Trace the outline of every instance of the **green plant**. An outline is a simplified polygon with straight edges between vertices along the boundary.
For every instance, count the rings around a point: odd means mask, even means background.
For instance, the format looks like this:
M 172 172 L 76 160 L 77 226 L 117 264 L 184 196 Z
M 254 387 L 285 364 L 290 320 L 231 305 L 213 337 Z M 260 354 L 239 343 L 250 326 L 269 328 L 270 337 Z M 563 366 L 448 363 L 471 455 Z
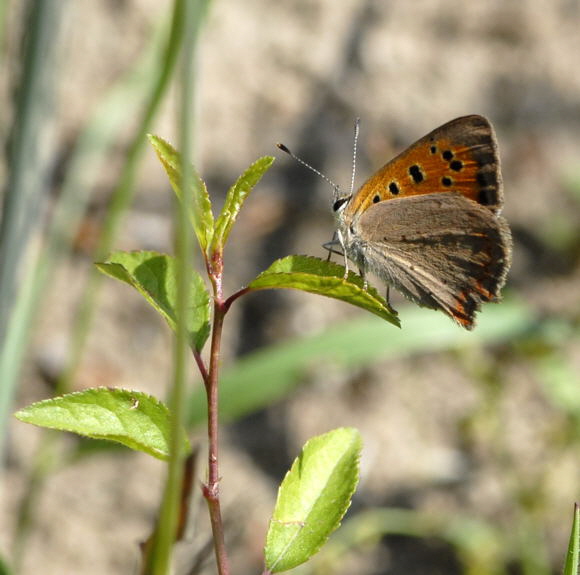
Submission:
M 252 164 L 229 190 L 223 210 L 215 220 L 205 184 L 192 168 L 190 180 L 184 179 L 182 158 L 175 149 L 159 137 L 149 137 L 188 216 L 202 252 L 210 290 L 200 273 L 188 269 L 185 299 L 180 303 L 180 263 L 175 257 L 155 252 L 115 252 L 97 266 L 100 271 L 135 288 L 177 333 L 182 328 L 202 378 L 207 399 L 208 443 L 208 478 L 202 490 L 208 505 L 219 574 L 229 573 L 219 495 L 218 403 L 220 344 L 224 320 L 232 304 L 248 293 L 264 289 L 293 288 L 342 300 L 364 309 L 395 325 L 399 325 L 386 303 L 373 288 L 366 289 L 360 277 L 351 273 L 344 279 L 344 267 L 315 258 L 292 255 L 277 261 L 240 290 L 226 297 L 222 292 L 223 254 L 231 230 L 247 196 L 274 161 L 268 156 Z M 357 483 L 361 439 L 356 429 L 340 428 L 308 441 L 281 485 L 265 544 L 265 574 L 283 571 L 301 565 L 317 552 L 341 522 Z M 167 405 L 146 394 L 122 389 L 94 388 L 35 403 L 15 414 L 20 420 L 53 429 L 69 431 L 92 438 L 111 440 L 187 469 L 191 451 L 186 432 Z M 337 538 L 320 564 L 334 565 L 349 547 L 392 533 L 440 537 L 456 547 L 459 556 L 466 557 L 483 572 L 502 572 L 504 550 L 499 533 L 470 518 L 456 518 L 451 522 L 393 510 L 377 510 L 350 520 L 342 538 Z M 165 573 L 155 568 L 158 550 L 155 543 L 159 537 L 168 537 L 172 544 L 182 537 L 183 516 L 174 522 L 173 531 L 160 519 L 143 551 L 144 573 Z M 239 377 L 235 391 L 230 385 L 221 390 L 239 415 L 272 399 L 256 398 L 263 393 L 263 386 L 240 385 Z M 516 305 L 512 310 L 493 321 L 492 335 L 516 332 L 528 323 Z M 565 572 L 575 573 L 578 561 L 578 511 L 576 507 Z M 273 361 L 276 369 L 287 370 L 289 382 L 297 368 L 294 360 L 288 369 L 277 359 L 281 352 L 267 350 L 265 357 L 258 358 L 259 369 L 266 369 Z M 185 419 L 189 425 L 200 422 L 201 397 L 191 394 L 191 408 Z M 174 491 L 181 513 L 185 512 L 191 479 L 185 471 L 184 487 Z M 377 352 L 366 344 L 360 350 L 351 346 L 343 361 L 355 361 Z M 401 340 L 402 349 L 428 345 L 415 335 L 412 343 Z M 251 358 L 245 379 L 264 380 L 253 371 Z M 211 348 L 208 365 L 200 354 L 209 340 Z M 247 402 L 229 399 L 235 392 L 251 395 Z M 437 340 L 436 345 L 451 346 L 457 338 Z M 190 181 L 189 195 L 184 193 L 183 181 Z M 374 333 L 370 324 L 365 323 L 361 330 Z M 222 417 L 227 420 L 233 414 L 226 408 Z M 450 334 L 465 335 L 454 327 Z M 347 338 L 353 339 L 354 324 Z M 292 356 L 291 350 L 285 349 L 281 353 Z M 396 340 L 390 352 L 397 353 Z M 287 393 L 290 384 L 278 393 Z
M 574 508 L 573 520 L 567 553 L 563 571 L 564 575 L 574 575 L 578 573 L 580 552 L 580 510 L 577 503 Z
M 175 257 L 154 252 L 113 253 L 106 261 L 96 264 L 100 271 L 133 287 L 159 312 L 174 331 L 183 330 L 203 381 L 207 397 L 208 441 L 208 478 L 202 489 L 208 506 L 219 573 L 229 573 L 219 498 L 218 398 L 220 347 L 224 318 L 236 300 L 251 292 L 264 289 L 293 288 L 342 300 L 367 310 L 397 326 L 398 321 L 383 298 L 372 288 L 366 289 L 359 275 L 351 273 L 345 279 L 343 267 L 317 258 L 290 256 L 275 262 L 246 286 L 228 297 L 222 292 L 223 254 L 232 227 L 246 198 L 273 162 L 271 157 L 261 158 L 249 167 L 230 189 L 220 216 L 214 220 L 209 196 L 203 181 L 191 167 L 190 180 L 184 178 L 182 157 L 174 148 L 159 137 L 151 136 L 151 141 L 188 216 L 202 253 L 210 289 L 196 270 L 187 270 L 188 281 L 184 300 L 180 302 L 180 264 Z M 341 428 L 309 440 L 282 483 L 265 544 L 265 574 L 287 570 L 305 561 L 317 551 L 340 522 L 348 507 L 357 482 L 360 438 L 356 430 Z M 20 420 L 49 428 L 74 432 L 91 438 L 111 440 L 181 466 L 190 452 L 185 431 L 169 408 L 155 398 L 142 393 L 119 389 L 95 388 L 35 403 L 15 414 Z M 156 537 L 167 537 L 167 525 L 160 521 L 144 553 L 145 572 L 154 573 Z M 205 363 L 201 353 L 211 334 L 209 364 Z M 177 532 L 168 534 L 173 542 L 178 536 Z

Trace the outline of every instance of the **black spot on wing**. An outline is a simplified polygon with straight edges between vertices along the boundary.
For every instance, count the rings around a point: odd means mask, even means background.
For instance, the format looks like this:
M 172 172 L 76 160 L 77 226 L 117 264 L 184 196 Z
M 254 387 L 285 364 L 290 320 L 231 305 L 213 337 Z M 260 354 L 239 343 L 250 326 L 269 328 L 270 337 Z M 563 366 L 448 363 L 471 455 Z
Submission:
M 416 184 L 420 183 L 424 180 L 424 176 L 422 171 L 421 170 L 420 166 L 416 165 L 412 165 L 409 169 L 409 173 L 413 180 Z

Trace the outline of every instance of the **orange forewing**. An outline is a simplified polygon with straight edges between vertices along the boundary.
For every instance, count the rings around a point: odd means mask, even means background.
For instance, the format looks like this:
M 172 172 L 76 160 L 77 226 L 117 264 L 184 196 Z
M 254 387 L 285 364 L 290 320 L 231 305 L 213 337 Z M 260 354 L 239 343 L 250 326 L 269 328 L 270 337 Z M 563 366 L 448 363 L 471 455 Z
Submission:
M 352 214 L 364 212 L 374 203 L 400 197 L 445 192 L 457 192 L 495 212 L 500 209 L 503 201 L 497 147 L 492 127 L 486 119 L 480 116 L 466 116 L 452 121 L 428 134 L 381 168 L 363 184 L 351 201 L 346 210 Z

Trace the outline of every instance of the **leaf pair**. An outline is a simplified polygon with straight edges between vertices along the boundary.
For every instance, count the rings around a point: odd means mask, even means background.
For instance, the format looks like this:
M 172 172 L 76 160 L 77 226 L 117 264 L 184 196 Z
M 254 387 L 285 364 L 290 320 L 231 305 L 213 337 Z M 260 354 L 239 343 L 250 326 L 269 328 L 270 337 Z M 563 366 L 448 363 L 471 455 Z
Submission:
M 398 326 L 398 320 L 392 313 L 384 300 L 374 288 L 364 289 L 363 282 L 359 276 L 351 272 L 347 280 L 343 279 L 344 267 L 314 257 L 290 256 L 276 261 L 249 284 L 246 289 L 234 296 L 256 290 L 290 288 L 338 299 L 367 310 Z M 107 261 L 96 264 L 100 271 L 135 288 L 166 321 L 173 331 L 177 325 L 177 297 L 176 260 L 172 256 L 150 251 L 134 252 L 114 252 Z M 186 324 L 191 346 L 197 351 L 201 351 L 209 335 L 210 330 L 211 298 L 199 273 L 192 271 L 190 288 L 188 298 Z
M 358 477 L 358 460 L 360 453 L 360 437 L 355 430 L 341 429 L 310 440 L 288 474 L 281 488 L 266 543 L 266 567 L 271 572 L 283 571 L 304 562 L 316 552 L 340 522 L 349 505 Z M 142 393 L 118 389 L 96 388 L 33 404 L 15 415 L 23 421 L 50 428 L 69 431 L 94 438 L 111 440 L 162 459 L 168 459 L 171 418 L 166 406 L 152 397 Z M 213 262 L 220 260 L 230 232 L 243 203 L 273 161 L 272 157 L 261 158 L 249 167 L 229 190 L 221 214 L 214 220 L 207 188 L 197 173 L 193 169 L 189 194 L 182 191 L 182 161 L 178 152 L 161 138 L 150 136 L 151 141 L 168 175 L 176 194 L 187 210 L 210 274 L 221 273 L 221 268 L 212 268 Z M 383 298 L 372 288 L 366 290 L 361 277 L 351 273 L 345 279 L 343 266 L 311 257 L 290 256 L 277 261 L 242 289 L 223 302 L 225 312 L 238 297 L 255 290 L 290 288 L 342 300 L 367 310 L 396 325 L 398 320 Z M 100 271 L 132 286 L 158 311 L 173 330 L 177 328 L 177 261 L 169 255 L 149 251 L 113 253 L 107 261 L 96 264 Z M 201 353 L 210 333 L 211 297 L 201 276 L 192 270 L 184 321 L 192 350 Z M 190 449 L 184 432 L 184 450 Z
M 356 429 L 340 428 L 309 440 L 287 474 L 280 488 L 276 505 L 266 539 L 265 556 L 267 569 L 272 573 L 287 570 L 306 561 L 319 550 L 329 536 L 339 525 L 348 508 L 358 480 L 358 467 L 362 440 Z M 22 421 L 53 429 L 72 432 L 95 439 L 108 439 L 163 460 L 169 459 L 170 415 L 166 406 L 152 396 L 140 392 L 117 389 L 95 388 L 36 403 L 14 414 Z M 184 432 L 183 437 L 183 452 L 189 452 L 190 446 Z
M 215 253 L 221 253 L 227 241 L 231 229 L 246 198 L 274 161 L 274 157 L 266 156 L 257 160 L 246 170 L 229 190 L 221 213 L 216 221 L 214 221 L 210 198 L 205 184 L 198 174 L 195 168 L 191 167 L 192 175 L 192 191 L 186 196 L 192 198 L 192 203 L 186 205 L 192 225 L 203 253 L 207 257 Z M 149 139 L 166 171 L 172 186 L 179 199 L 183 204 L 185 195 L 181 187 L 183 175 L 181 154 L 166 141 L 158 136 L 150 135 Z
M 231 301 L 244 294 L 254 290 L 287 288 L 296 289 L 341 300 L 369 311 L 399 327 L 399 320 L 385 301 L 374 288 L 365 289 L 362 278 L 352 272 L 344 279 L 344 267 L 317 258 L 300 256 L 290 256 L 276 261 L 256 278 L 248 284 L 247 288 L 232 296 Z M 248 167 L 229 190 L 221 213 L 215 222 L 211 207 L 211 202 L 204 182 L 192 167 L 192 203 L 185 205 L 204 256 L 211 261 L 215 254 L 221 255 L 238 214 L 246 198 L 275 160 L 272 156 L 264 156 Z M 169 143 L 157 136 L 149 136 L 150 140 L 166 171 L 177 196 L 183 202 L 184 195 L 181 189 L 182 175 L 182 157 Z M 100 264 L 99 268 L 110 275 L 113 270 L 106 266 L 110 263 L 122 264 L 123 256 L 114 253 L 106 264 Z M 157 305 L 148 298 L 149 302 L 162 312 L 173 329 L 175 324 L 168 318 L 176 316 L 163 305 Z M 140 290 L 138 280 L 128 281 L 119 275 L 114 275 Z M 201 349 L 199 342 L 204 341 L 203 330 L 199 337 L 191 337 L 197 344 L 196 349 Z M 196 279 L 195 284 L 199 287 L 203 284 Z M 126 269 L 128 275 L 132 274 L 132 269 Z

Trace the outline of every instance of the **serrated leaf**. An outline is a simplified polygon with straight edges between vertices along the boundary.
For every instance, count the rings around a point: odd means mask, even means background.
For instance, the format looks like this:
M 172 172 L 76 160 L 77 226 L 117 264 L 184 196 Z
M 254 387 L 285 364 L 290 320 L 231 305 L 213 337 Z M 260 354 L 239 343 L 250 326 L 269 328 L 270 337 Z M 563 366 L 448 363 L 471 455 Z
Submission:
M 221 213 L 216 222 L 212 245 L 212 251 L 218 249 L 222 249 L 226 242 L 234 222 L 244 202 L 250 193 L 273 163 L 275 158 L 271 156 L 266 156 L 259 159 L 248 168 L 245 171 L 229 190 Z
M 580 511 L 578 504 L 574 504 L 574 510 L 573 523 L 571 532 L 569 542 L 566 560 L 563 572 L 564 575 L 577 575 L 578 573 L 580 550 Z
M 99 270 L 108 275 L 129 284 L 140 292 L 145 298 L 165 319 L 171 328 L 175 331 L 177 323 L 176 311 L 177 307 L 177 264 L 175 258 L 157 252 L 138 251 L 134 252 L 116 252 L 110 255 L 106 262 L 100 262 L 96 264 Z M 198 352 L 202 349 L 207 339 L 210 329 L 210 297 L 203 280 L 198 273 L 191 270 L 191 285 L 188 295 L 188 314 L 186 321 L 190 343 Z
M 339 525 L 350 504 L 351 497 L 358 482 L 358 468 L 362 441 L 358 431 L 352 428 L 340 428 L 309 440 L 285 477 L 279 490 L 277 501 L 266 539 L 265 554 L 266 568 L 273 573 L 288 570 L 306 561 L 319 550 L 329 536 Z
M 284 288 L 292 288 L 341 300 L 371 312 L 400 328 L 400 322 L 385 300 L 372 285 L 365 290 L 363 278 L 353 272 L 349 272 L 348 277 L 344 279 L 344 267 L 337 264 L 313 257 L 299 256 L 289 256 L 276 261 L 248 285 L 249 290 Z
M 170 415 L 168 408 L 156 398 L 141 392 L 120 389 L 104 388 L 93 388 L 38 402 L 16 412 L 15 417 L 24 422 L 47 428 L 70 432 L 96 439 L 104 439 L 120 443 L 132 449 L 142 451 L 165 461 L 169 457 Z M 184 431 L 184 449 L 189 451 L 189 443 Z
M 192 226 L 194 230 L 203 253 L 206 254 L 214 232 L 214 220 L 209 196 L 205 183 L 192 165 L 191 169 L 192 181 L 192 190 L 190 196 L 193 200 L 193 204 L 186 206 Z M 154 135 L 148 135 L 149 139 L 155 150 L 169 178 L 171 185 L 182 204 L 184 195 L 181 188 L 183 175 L 181 154 L 170 144 L 161 137 Z

